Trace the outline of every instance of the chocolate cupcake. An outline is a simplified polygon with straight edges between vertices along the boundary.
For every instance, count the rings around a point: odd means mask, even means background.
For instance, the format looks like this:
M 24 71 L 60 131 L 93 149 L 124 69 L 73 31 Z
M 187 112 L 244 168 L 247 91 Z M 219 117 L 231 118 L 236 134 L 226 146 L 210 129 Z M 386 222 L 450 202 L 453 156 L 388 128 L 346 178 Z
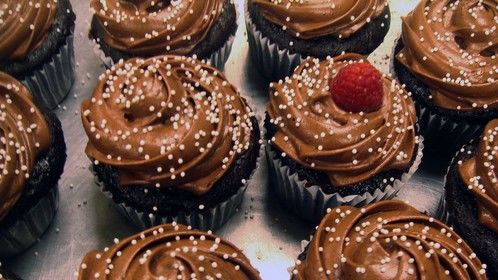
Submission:
M 93 163 L 93 169 L 105 192 L 110 195 L 131 220 L 143 228 L 159 224 L 175 221 L 203 229 L 214 229 L 226 222 L 241 201 L 249 179 L 256 167 L 260 149 L 260 134 L 257 121 L 245 100 L 218 70 L 192 58 L 176 56 L 160 56 L 147 59 L 132 59 L 114 66 L 101 77 L 91 99 L 83 102 L 81 109 L 84 128 L 90 139 L 85 151 Z
M 419 212 L 414 208 L 400 201 L 382 201 L 360 209 L 348 206 L 331 209 L 321 222 L 304 252 L 300 255 L 291 278 L 295 280 L 316 279 L 379 279 L 486 279 L 486 265 L 482 264 L 468 245 L 452 229 L 441 222 Z
M 291 78 L 270 85 L 270 102 L 267 109 L 266 134 L 269 144 L 267 148 L 269 166 L 274 188 L 284 203 L 302 217 L 309 220 L 319 221 L 328 208 L 344 204 L 353 205 L 363 205 L 379 200 L 391 198 L 416 170 L 421 159 L 423 146 L 417 134 L 415 107 L 408 93 L 401 88 L 396 82 L 378 71 L 361 56 L 356 54 L 348 54 L 326 60 L 308 59 L 298 67 Z
M 66 150 L 60 122 L 53 113 L 36 107 L 27 88 L 12 77 L 0 71 L 0 164 L 2 171 L 0 178 L 0 258 L 10 257 L 23 251 L 35 243 L 50 225 L 58 206 L 58 192 L 57 183 L 63 171 L 66 155 Z
M 194 230 L 188 227 L 174 223 L 152 228 L 121 241 L 114 239 L 115 244 L 101 252 L 94 251 L 87 254 L 79 268 L 78 280 L 97 279 L 219 279 L 238 279 L 257 280 L 261 279 L 258 271 L 251 266 L 250 262 L 235 245 L 212 234 L 211 231 L 205 232 Z
M 172 54 L 190 56 L 205 60 L 221 70 L 230 54 L 237 27 L 237 16 L 234 3 L 230 0 L 206 0 L 180 1 L 144 1 L 92 0 L 90 4 L 94 14 L 91 26 L 90 36 L 100 47 L 106 57 L 110 58 L 110 64 L 115 63 L 122 59 L 128 59 L 134 57 L 150 57 L 158 55 Z
M 426 146 L 432 149 L 453 152 L 478 134 L 489 120 L 498 117 L 498 58 L 497 16 L 496 1 L 484 1 L 472 0 L 453 2 L 455 1 L 437 0 L 433 1 L 423 0 L 403 21 L 402 35 L 395 49 L 394 70 L 399 79 L 413 95 L 419 114 L 419 123 L 426 142 Z
M 495 168 L 498 163 L 498 119 L 494 119 L 486 126 L 482 135 L 461 149 L 455 157 L 446 176 L 445 193 L 446 210 L 455 229 L 471 246 L 482 261 L 488 264 L 488 276 L 498 275 L 498 253 L 497 249 L 498 239 L 498 180 Z
M 346 0 L 335 1 L 331 3 L 326 1 L 295 1 L 247 0 L 246 20 L 251 54 L 254 62 L 267 79 L 275 81 L 290 75 L 301 62 L 309 56 L 323 59 L 329 56 L 335 56 L 345 52 L 353 52 L 367 55 L 374 51 L 383 41 L 390 27 L 390 11 L 386 0 L 358 0 L 354 1 Z
M 75 16 L 72 10 L 69 0 L 4 0 L 0 5 L 0 70 L 9 74 L 24 83 L 30 90 L 40 105 L 53 109 L 63 100 L 70 90 L 74 80 L 74 60 L 73 37 Z

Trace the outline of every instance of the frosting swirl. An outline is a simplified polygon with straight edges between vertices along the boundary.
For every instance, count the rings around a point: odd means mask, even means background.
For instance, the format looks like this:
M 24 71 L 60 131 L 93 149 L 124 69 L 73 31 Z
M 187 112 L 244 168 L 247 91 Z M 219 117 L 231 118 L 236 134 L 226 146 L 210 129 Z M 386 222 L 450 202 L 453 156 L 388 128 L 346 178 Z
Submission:
M 0 4 L 0 61 L 13 60 L 23 60 L 32 51 L 40 47 L 43 43 L 48 34 L 50 28 L 55 19 L 58 5 L 56 0 L 3 0 Z
M 271 85 L 268 112 L 272 123 L 279 128 L 270 142 L 286 155 L 305 167 L 319 170 L 327 173 L 331 183 L 337 187 L 350 185 L 366 180 L 383 171 L 392 169 L 403 170 L 409 167 L 414 155 L 418 139 L 415 133 L 416 112 L 413 102 L 407 93 L 393 80 L 387 77 L 383 77 L 384 94 L 381 109 L 370 113 L 352 113 L 344 111 L 335 103 L 329 90 L 328 82 L 347 64 L 365 61 L 361 55 L 347 54 L 336 58 L 322 61 L 309 59 L 297 68 L 291 79 Z
M 400 201 L 385 201 L 373 204 L 361 209 L 348 206 L 344 206 L 333 209 L 324 218 L 318 227 L 308 247 L 305 260 L 299 261 L 293 273 L 296 279 L 433 279 L 486 279 L 484 267 L 468 245 L 448 226 L 421 213 L 412 207 Z
M 115 240 L 116 244 L 102 252 L 90 252 L 84 258 L 78 274 L 80 280 L 91 279 L 162 279 L 187 279 L 241 279 L 256 280 L 260 279 L 259 272 L 252 267 L 249 260 L 245 257 L 241 251 L 232 244 L 208 232 L 191 230 L 184 226 L 168 224 L 153 228 L 119 242 Z
M 239 93 L 218 70 L 191 58 L 176 56 L 161 56 L 148 59 L 132 59 L 114 66 L 101 77 L 91 99 L 84 101 L 81 107 L 83 125 L 89 138 L 86 154 L 94 160 L 118 168 L 121 186 L 146 185 L 161 187 L 175 187 L 199 195 L 206 193 L 229 168 L 239 156 L 249 148 L 249 140 L 253 129 L 251 119 L 254 115 Z
M 459 172 L 461 177 L 472 193 L 477 201 L 479 212 L 479 219 L 480 223 L 498 233 L 498 177 L 495 168 L 498 164 L 498 119 L 495 119 L 488 123 L 472 157 L 462 162 L 458 167 Z
M 102 28 L 105 30 L 104 39 L 107 44 L 115 49 L 129 53 L 148 56 L 169 53 L 184 55 L 190 54 L 194 49 L 206 36 L 224 9 L 224 0 L 167 1 L 163 0 L 156 1 L 150 0 L 91 0 L 91 7 Z
M 485 108 L 498 108 L 498 48 L 498 13 L 496 0 L 473 0 L 461 1 L 439 0 L 423 0 L 409 15 L 403 18 L 402 35 L 404 47 L 396 58 L 430 88 L 433 103 L 445 109 L 458 110 L 471 110 L 476 107 Z
M 286 0 L 279 1 L 269 0 L 252 0 L 255 6 L 258 6 L 261 13 L 265 19 L 277 25 L 282 27 L 294 36 L 305 39 L 309 39 L 326 36 L 335 36 L 345 38 L 349 37 L 383 12 L 388 3 L 384 0 L 341 0 L 337 1 L 317 0 L 298 1 Z
M 48 126 L 43 115 L 34 105 L 31 95 L 26 88 L 19 82 L 7 74 L 0 72 L 0 166 L 2 171 L 0 175 L 0 221 L 5 217 L 20 198 L 27 180 L 38 155 L 49 147 L 50 143 L 50 136 Z

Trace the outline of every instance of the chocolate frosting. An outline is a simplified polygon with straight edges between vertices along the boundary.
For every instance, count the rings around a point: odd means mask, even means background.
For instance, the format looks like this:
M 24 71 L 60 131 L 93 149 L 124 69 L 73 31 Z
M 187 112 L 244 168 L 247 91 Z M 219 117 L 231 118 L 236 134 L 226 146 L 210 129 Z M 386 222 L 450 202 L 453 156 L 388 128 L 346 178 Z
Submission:
M 78 275 L 80 280 L 93 279 L 161 279 L 161 275 L 165 279 L 232 279 L 237 280 L 241 279 L 256 280 L 260 279 L 259 272 L 252 267 L 249 260 L 245 257 L 241 251 L 232 244 L 210 233 L 195 230 L 191 230 L 184 226 L 166 224 L 150 229 L 119 242 L 115 240 L 116 244 L 102 252 L 91 252 L 86 255 L 80 267 Z
M 32 98 L 26 87 L 12 77 L 0 71 L 0 169 L 2 170 L 0 176 L 0 221 L 7 216 L 9 212 L 19 199 L 24 189 L 25 184 L 29 176 L 36 159 L 40 153 L 47 150 L 50 144 L 50 135 L 48 126 L 42 113 L 37 109 L 32 100 Z
M 384 201 L 369 205 L 361 209 L 348 206 L 344 206 L 333 209 L 323 219 L 317 229 L 306 251 L 306 257 L 304 261 L 299 261 L 293 273 L 296 279 L 373 279 L 377 280 L 390 279 L 467 279 L 486 279 L 485 268 L 470 248 L 452 229 L 441 222 L 422 214 L 412 207 L 400 201 Z
M 270 86 L 270 101 L 268 112 L 272 123 L 278 126 L 278 130 L 271 142 L 286 156 L 306 167 L 326 172 L 332 184 L 337 187 L 350 185 L 366 180 L 383 171 L 392 169 L 403 170 L 409 167 L 416 151 L 418 139 L 415 133 L 416 112 L 413 101 L 403 89 L 389 77 L 383 77 L 384 94 L 382 107 L 378 110 L 370 113 L 352 113 L 344 111 L 336 105 L 329 90 L 328 82 L 346 65 L 357 62 L 366 62 L 362 56 L 354 54 L 347 54 L 335 58 L 322 61 L 309 59 L 298 67 L 291 78 Z
M 471 0 L 461 1 L 439 0 L 422 0 L 416 9 L 403 19 L 402 36 L 404 47 L 402 51 L 397 55 L 397 59 L 430 88 L 432 102 L 442 108 L 454 110 L 471 110 L 476 107 L 485 108 L 498 108 L 498 57 L 498 44 L 497 23 L 498 12 L 496 0 Z
M 149 56 L 170 53 L 185 55 L 190 54 L 193 50 L 206 36 L 220 15 L 223 9 L 224 0 L 195 0 L 191 1 L 139 0 L 91 0 L 91 7 L 96 17 L 105 31 L 104 39 L 107 44 L 115 49 L 129 53 Z
M 167 188 L 174 187 L 199 195 L 206 193 L 229 168 L 239 156 L 249 148 L 249 140 L 253 129 L 250 118 L 255 116 L 238 92 L 219 71 L 192 58 L 176 56 L 161 56 L 148 59 L 132 59 L 114 66 L 101 77 L 91 99 L 84 101 L 81 107 L 83 125 L 89 137 L 86 153 L 91 158 L 116 168 L 120 175 L 120 184 L 124 186 L 143 185 Z
M 472 157 L 460 163 L 458 169 L 461 177 L 476 199 L 479 211 L 479 219 L 480 223 L 494 231 L 498 234 L 498 177 L 495 168 L 498 164 L 498 119 L 495 119 L 488 123 Z
M 3 0 L 0 4 L 0 61 L 13 60 L 23 60 L 28 54 L 42 45 L 48 34 L 49 30 L 53 23 L 56 15 L 58 5 L 56 0 Z
M 251 0 L 259 9 L 264 18 L 288 31 L 293 36 L 305 39 L 311 39 L 326 36 L 333 36 L 345 38 L 350 36 L 381 14 L 387 5 L 386 0 L 338 0 L 334 1 L 322 0 L 295 1 L 289 0 L 275 1 L 273 0 Z

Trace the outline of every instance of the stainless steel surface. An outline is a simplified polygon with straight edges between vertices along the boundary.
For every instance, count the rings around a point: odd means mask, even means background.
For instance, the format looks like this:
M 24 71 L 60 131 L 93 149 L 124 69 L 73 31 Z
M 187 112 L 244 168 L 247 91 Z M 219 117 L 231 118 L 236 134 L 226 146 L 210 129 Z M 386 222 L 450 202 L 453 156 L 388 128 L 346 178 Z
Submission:
M 62 121 L 68 149 L 68 158 L 60 184 L 60 207 L 53 224 L 42 238 L 39 243 L 23 254 L 7 262 L 7 266 L 19 274 L 25 279 L 71 279 L 86 252 L 93 249 L 101 249 L 111 243 L 114 237 L 122 238 L 138 231 L 121 216 L 95 185 L 88 169 L 89 162 L 84 154 L 84 149 L 87 139 L 80 122 L 79 103 L 90 95 L 98 77 L 104 70 L 103 65 L 93 50 L 93 45 L 87 38 L 90 16 L 88 1 L 72 0 L 73 8 L 77 15 L 75 42 L 77 69 L 77 76 L 72 91 L 56 112 Z M 238 213 L 220 230 L 216 232 L 242 248 L 264 279 L 289 279 L 287 269 L 293 265 L 295 259 L 301 250 L 301 240 L 308 238 L 313 226 L 304 223 L 284 209 L 268 190 L 265 160 L 255 175 L 254 183 L 249 186 L 245 199 Z M 248 47 L 245 31 L 243 7 L 243 0 L 237 0 L 239 12 L 239 28 L 232 54 L 226 66 L 226 77 L 248 97 L 261 121 L 265 110 L 267 86 L 254 68 L 248 56 Z M 436 156 L 426 161 L 410 182 L 399 194 L 399 199 L 407 200 L 420 210 L 431 213 L 435 211 L 442 189 L 442 179 L 447 163 Z M 389 58 L 393 43 L 400 33 L 400 17 L 413 9 L 418 0 L 390 1 L 393 20 L 384 44 L 370 57 L 384 72 L 388 72 Z

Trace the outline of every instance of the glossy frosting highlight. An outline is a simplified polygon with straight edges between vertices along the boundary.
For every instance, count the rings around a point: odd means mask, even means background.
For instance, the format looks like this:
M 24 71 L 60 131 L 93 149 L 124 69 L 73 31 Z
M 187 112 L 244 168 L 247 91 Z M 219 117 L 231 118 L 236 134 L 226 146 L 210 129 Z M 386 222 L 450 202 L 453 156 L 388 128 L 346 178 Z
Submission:
M 350 36 L 381 14 L 387 5 L 386 0 L 336 0 L 332 1 L 326 0 L 312 0 L 300 1 L 284 0 L 280 1 L 270 0 L 251 0 L 258 9 L 265 19 L 283 28 L 296 37 L 304 39 L 309 39 L 327 36 L 333 36 L 345 38 Z
M 9 212 L 21 196 L 36 159 L 39 154 L 47 150 L 50 144 L 50 135 L 47 123 L 42 113 L 37 109 L 32 100 L 32 96 L 24 86 L 12 77 L 0 71 L 0 166 L 2 171 L 0 175 L 0 221 L 7 216 Z
M 284 82 L 273 83 L 270 88 L 270 102 L 267 111 L 273 124 L 278 126 L 278 130 L 270 142 L 286 156 L 306 167 L 326 172 L 333 186 L 340 187 L 364 181 L 383 171 L 392 169 L 401 170 L 408 169 L 414 155 L 418 141 L 415 131 L 416 114 L 413 101 L 406 92 L 393 80 L 384 75 L 383 80 L 384 93 L 382 105 L 379 110 L 369 113 L 352 113 L 344 111 L 336 105 L 329 90 L 328 81 L 334 77 L 342 67 L 351 63 L 367 62 L 361 55 L 347 54 L 336 58 L 322 61 L 309 59 L 297 68 L 293 76 Z
M 141 0 L 92 0 L 90 4 L 95 16 L 105 31 L 104 39 L 107 44 L 115 49 L 132 54 L 149 56 L 170 53 L 185 55 L 190 54 L 194 49 L 206 36 L 224 9 L 224 0 L 193 0 L 189 1 Z
M 24 59 L 34 50 L 40 47 L 46 38 L 55 19 L 58 5 L 56 0 L 4 0 L 0 2 L 0 61 L 15 60 L 20 60 Z
M 199 195 L 206 193 L 225 173 L 241 154 L 249 148 L 249 140 L 253 130 L 251 119 L 254 114 L 239 93 L 225 78 L 221 72 L 195 59 L 177 56 L 160 56 L 148 59 L 132 59 L 114 66 L 103 75 L 95 89 L 92 98 L 83 102 L 81 108 L 83 124 L 89 140 L 86 150 L 87 155 L 98 163 L 103 163 L 115 167 L 119 172 L 121 185 L 125 187 L 140 185 L 165 188 L 174 187 Z
M 483 225 L 494 231 L 498 234 L 498 177 L 495 168 L 498 164 L 498 118 L 488 123 L 472 157 L 460 163 L 458 167 L 459 173 L 464 182 L 468 187 L 469 191 L 473 194 L 477 201 L 479 212 L 479 222 Z
M 423 0 L 409 15 L 403 18 L 402 35 L 404 46 L 403 50 L 397 55 L 397 59 L 430 88 L 432 102 L 442 108 L 454 110 L 471 110 L 475 108 L 498 108 L 498 18 L 497 0 L 471 0 L 461 1 L 439 0 Z
M 93 279 L 162 279 L 188 279 L 209 279 L 260 280 L 259 272 L 252 267 L 249 260 L 245 257 L 241 251 L 232 244 L 216 236 L 211 233 L 188 229 L 187 227 L 175 224 L 171 225 L 167 224 L 153 228 L 121 241 L 115 239 L 115 244 L 101 252 L 91 252 L 86 255 L 79 269 L 78 279 L 82 280 Z
M 438 221 L 419 212 L 414 208 L 400 201 L 382 201 L 361 209 L 348 206 L 339 207 L 331 210 L 320 223 L 305 253 L 306 257 L 304 261 L 298 261 L 294 272 L 294 280 L 343 279 L 353 280 L 358 279 L 369 279 L 382 280 L 395 279 L 399 280 L 438 279 L 469 280 L 486 279 L 484 267 L 468 245 L 449 227 Z

